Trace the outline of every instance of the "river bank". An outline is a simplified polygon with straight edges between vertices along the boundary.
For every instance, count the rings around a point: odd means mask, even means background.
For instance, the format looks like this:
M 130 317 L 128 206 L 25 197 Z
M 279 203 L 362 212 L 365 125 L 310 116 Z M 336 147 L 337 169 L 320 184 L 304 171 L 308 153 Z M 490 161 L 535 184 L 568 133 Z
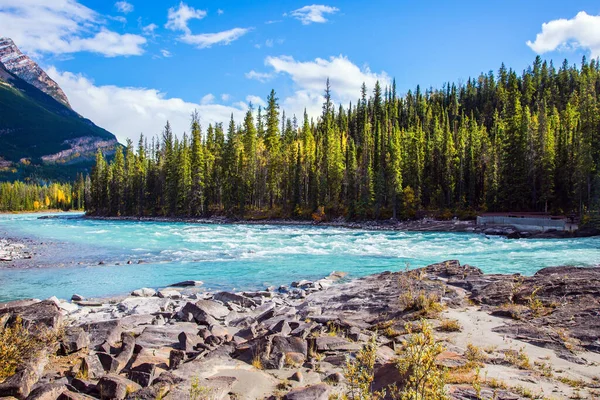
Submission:
M 472 233 L 488 235 L 502 236 L 512 239 L 530 238 L 535 239 L 551 239 L 589 237 L 600 236 L 600 230 L 592 229 L 580 229 L 573 232 L 550 230 L 543 232 L 535 232 L 519 230 L 511 226 L 496 225 L 492 226 L 480 226 L 473 220 L 437 220 L 426 218 L 418 220 L 401 221 L 397 220 L 362 221 L 348 221 L 344 219 L 317 222 L 305 220 L 287 219 L 275 219 L 243 220 L 224 217 L 202 218 L 170 217 L 108 217 L 87 215 L 83 217 L 91 220 L 157 222 L 177 223 L 214 224 L 219 225 L 224 224 L 243 225 L 319 226 L 360 230 L 383 231 L 430 232 L 445 232 Z
M 0 321 L 3 326 L 19 316 L 27 327 L 63 331 L 56 343 L 17 367 L 18 372 L 0 384 L 0 396 L 12 395 L 18 398 L 45 399 L 157 399 L 207 398 L 216 399 L 327 399 L 346 392 L 352 387 L 346 363 L 374 337 L 373 390 L 381 390 L 394 383 L 401 389 L 405 378 L 395 367 L 411 335 L 406 324 L 416 327 L 424 320 L 432 327 L 436 342 L 444 347 L 437 352 L 435 366 L 447 370 L 445 389 L 451 399 L 493 398 L 498 399 L 546 398 L 550 399 L 593 398 L 600 387 L 600 270 L 595 268 L 548 267 L 527 278 L 516 275 L 486 275 L 476 268 L 450 261 L 409 272 L 386 272 L 348 281 L 338 272 L 316 281 L 298 281 L 286 286 L 251 292 L 205 292 L 201 282 L 185 281 L 157 291 L 143 288 L 116 299 L 85 299 L 75 295 L 72 302 L 57 299 L 21 301 L 0 305 Z

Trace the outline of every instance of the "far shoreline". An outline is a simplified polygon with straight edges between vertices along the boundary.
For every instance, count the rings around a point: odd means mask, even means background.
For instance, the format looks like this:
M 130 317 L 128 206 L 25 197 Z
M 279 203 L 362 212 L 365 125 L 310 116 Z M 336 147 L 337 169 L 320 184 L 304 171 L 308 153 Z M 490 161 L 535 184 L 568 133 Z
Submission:
M 567 239 L 600 236 L 600 231 L 580 229 L 574 232 L 550 230 L 543 232 L 535 232 L 519 230 L 512 226 L 497 225 L 491 226 L 485 226 L 477 225 L 475 220 L 441 220 L 427 219 L 402 221 L 396 220 L 380 220 L 350 221 L 343 219 L 317 222 L 303 219 L 240 219 L 224 217 L 195 218 L 191 217 L 161 217 L 143 216 L 139 217 L 131 216 L 99 216 L 85 214 L 81 217 L 92 220 L 179 223 L 226 225 L 261 225 L 329 227 L 356 230 L 381 231 L 394 231 L 444 233 L 467 233 L 497 236 L 503 236 L 509 239 Z

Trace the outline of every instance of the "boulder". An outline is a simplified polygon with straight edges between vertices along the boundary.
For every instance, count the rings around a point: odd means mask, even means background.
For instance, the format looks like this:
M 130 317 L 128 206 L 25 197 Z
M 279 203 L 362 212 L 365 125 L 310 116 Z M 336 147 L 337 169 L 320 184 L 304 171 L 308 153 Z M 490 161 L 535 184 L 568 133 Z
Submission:
M 169 360 L 169 368 L 172 370 L 178 368 L 183 362 L 185 358 L 185 352 L 181 350 L 172 349 L 170 353 Z
M 170 287 L 196 287 L 201 286 L 205 283 L 202 281 L 191 280 L 188 280 L 180 282 L 170 285 L 168 286 Z
M 221 304 L 214 301 L 206 300 L 200 300 L 195 303 L 196 306 L 207 314 L 216 319 L 220 320 L 224 320 L 226 316 L 230 313 L 229 309 Z
M 116 344 L 120 339 L 123 328 L 120 320 L 108 320 L 106 321 L 102 321 L 81 325 L 81 328 L 88 333 L 90 340 L 90 348 L 95 349 L 104 342 L 107 342 L 112 345 Z
M 148 363 L 144 363 L 137 366 L 131 369 L 128 374 L 128 378 L 132 381 L 138 384 L 143 387 L 148 387 L 155 378 L 156 365 Z
M 122 333 L 122 344 L 120 352 L 115 359 L 117 362 L 117 373 L 121 372 L 129 362 L 134 353 L 135 345 L 135 339 L 133 335 L 129 333 Z
M 66 329 L 64 334 L 61 340 L 61 349 L 63 354 L 67 355 L 88 347 L 90 343 L 89 337 L 87 333 L 80 327 L 70 327 Z
M 66 390 L 56 399 L 59 400 L 94 400 L 97 398 L 80 393 L 73 392 L 71 391 Z
M 98 379 L 103 376 L 105 372 L 104 367 L 99 358 L 96 354 L 90 354 L 83 358 L 82 363 L 81 372 L 82 370 L 83 375 L 90 379 Z
M 205 311 L 193 303 L 188 302 L 178 313 L 178 315 L 182 320 L 187 321 L 196 321 L 196 323 L 203 325 L 212 325 L 218 323 L 215 319 Z
M 158 291 L 158 297 L 160 298 L 181 299 L 182 297 L 181 293 L 175 289 L 171 289 L 167 288 L 168 289 L 162 289 Z
M 116 373 L 118 372 L 119 364 L 117 360 L 111 355 L 107 353 L 100 352 L 96 354 L 97 357 L 100 361 L 105 372 L 110 373 Z
M 26 305 L 20 305 L 17 303 L 6 307 L 0 310 L 0 315 L 7 314 L 11 314 L 11 320 L 13 320 L 20 316 L 23 326 L 27 328 L 40 325 L 45 326 L 55 331 L 62 325 L 63 317 L 60 309 L 54 301 L 50 300 L 43 300 L 45 301 L 30 303 L 31 302 L 21 303 Z
M 134 393 L 141 389 L 141 386 L 134 382 L 118 375 L 110 374 L 100 379 L 97 385 L 101 400 L 120 400 L 125 399 L 127 395 Z
M 42 385 L 33 390 L 27 398 L 27 400 L 56 400 L 63 392 L 67 390 L 66 386 L 61 383 L 51 383 Z
M 166 347 L 178 347 L 179 343 L 179 339 L 178 337 L 181 332 L 185 332 L 190 335 L 196 335 L 198 331 L 198 326 L 194 323 L 187 323 L 183 323 L 160 325 L 149 325 L 145 327 L 140 336 L 136 338 L 136 346 L 143 349 L 156 349 Z
M 156 291 L 154 289 L 148 288 L 141 288 L 131 292 L 131 296 L 140 297 L 151 297 L 156 295 Z
M 72 301 L 81 301 L 85 300 L 85 297 L 82 296 L 78 294 L 73 294 L 71 298 Z
M 247 308 L 256 307 L 256 302 L 251 299 L 241 295 L 227 292 L 219 292 L 214 295 L 214 300 L 220 301 L 228 305 L 231 304 L 235 304 L 242 307 Z
M 284 400 L 327 400 L 331 389 L 328 385 L 324 384 L 315 385 L 297 388 L 292 390 L 283 397 Z

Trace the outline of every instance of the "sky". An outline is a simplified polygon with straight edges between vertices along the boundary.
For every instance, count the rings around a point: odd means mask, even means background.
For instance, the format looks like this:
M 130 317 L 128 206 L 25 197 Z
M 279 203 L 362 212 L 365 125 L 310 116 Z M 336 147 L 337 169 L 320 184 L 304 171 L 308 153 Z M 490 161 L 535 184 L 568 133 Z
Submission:
M 580 62 L 583 56 L 600 57 L 600 3 L 596 1 L 533 1 L 503 0 L 450 2 L 446 1 L 365 0 L 325 1 L 226 0 L 214 1 L 186 0 L 0 0 L 0 35 L 12 38 L 22 51 L 38 62 L 63 89 L 75 110 L 116 135 L 120 141 L 159 134 L 168 119 L 177 135 L 188 131 L 191 112 L 198 110 L 204 128 L 210 123 L 227 122 L 232 114 L 240 122 L 250 103 L 257 107 L 263 105 L 271 89 L 275 89 L 282 110 L 301 119 L 305 108 L 314 118 L 320 114 L 326 78 L 331 80 L 333 101 L 346 105 L 358 99 L 363 81 L 371 91 L 378 80 L 385 87 L 394 77 L 401 95 L 417 86 L 439 88 L 446 82 L 463 82 L 484 72 L 497 71 L 501 63 L 520 72 L 530 64 L 538 54 L 559 66 L 566 57 L 571 64 Z

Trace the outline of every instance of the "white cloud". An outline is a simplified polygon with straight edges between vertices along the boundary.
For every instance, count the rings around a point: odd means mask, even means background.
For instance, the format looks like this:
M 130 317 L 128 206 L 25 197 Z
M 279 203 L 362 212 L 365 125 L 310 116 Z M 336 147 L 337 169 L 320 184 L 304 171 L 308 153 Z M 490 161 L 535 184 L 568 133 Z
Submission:
M 248 95 L 246 98 L 247 103 L 252 104 L 256 107 L 256 106 L 260 106 L 265 107 L 267 104 L 261 97 L 253 95 Z
M 225 102 L 227 102 L 231 99 L 231 95 L 226 93 L 225 93 L 221 95 L 221 100 Z
M 105 18 L 89 8 L 79 3 L 75 0 L 24 0 L 17 2 L 13 0 L 0 0 L 0 25 L 3 36 L 11 37 L 20 48 L 27 53 L 36 56 L 42 53 L 57 54 L 66 54 L 85 51 L 97 53 L 110 57 L 128 55 L 139 55 L 144 52 L 143 45 L 147 42 L 143 36 L 129 34 L 120 34 L 109 30 L 104 26 Z
M 244 75 L 248 79 L 252 79 L 257 80 L 263 83 L 264 83 L 272 79 L 273 75 L 274 74 L 268 73 L 263 73 L 254 71 L 256 70 L 252 70 Z
M 324 15 L 327 14 L 333 14 L 339 11 L 339 8 L 322 5 L 316 5 L 312 4 L 314 5 L 305 6 L 291 12 L 290 15 L 295 18 L 301 21 L 303 25 L 308 25 L 312 23 L 323 23 L 328 22 Z
M 142 32 L 146 35 L 150 35 L 150 36 L 154 35 L 154 31 L 159 27 L 155 24 L 153 23 L 149 23 L 151 24 L 142 27 Z
M 115 6 L 118 11 L 122 13 L 127 14 L 133 11 L 134 10 L 134 6 L 126 1 L 119 1 L 115 3 Z
M 168 23 L 164 26 L 168 29 L 175 31 L 182 31 L 189 35 L 191 32 L 188 26 L 188 21 L 194 19 L 203 19 L 207 14 L 205 10 L 194 9 L 181 1 L 178 8 L 173 7 L 168 10 Z
M 195 109 L 199 112 L 202 124 L 206 129 L 207 123 L 227 122 L 233 112 L 236 121 L 242 121 L 247 106 L 244 102 L 237 107 L 227 106 L 219 104 L 198 104 L 185 101 L 179 98 L 169 98 L 166 94 L 154 89 L 111 86 L 113 85 L 97 86 L 86 77 L 68 72 L 62 72 L 51 66 L 47 71 L 51 78 L 57 82 L 68 96 L 71 104 L 75 110 L 98 125 L 114 133 L 123 144 L 128 137 L 136 141 L 141 133 L 147 136 L 159 135 L 168 119 L 174 132 L 180 135 L 184 132 L 189 132 L 190 115 Z
M 225 12 L 221 9 L 218 9 L 217 12 L 218 15 L 223 15 L 224 13 Z
M 162 55 L 164 58 L 168 58 L 172 57 L 172 53 L 169 50 L 165 49 L 161 49 L 160 51 Z
M 273 47 L 274 42 L 273 39 L 269 39 L 265 41 L 265 46 L 270 48 Z
M 203 96 L 200 103 L 203 105 L 211 104 L 214 103 L 215 99 L 215 97 L 214 95 L 210 93 L 204 96 Z
M 227 45 L 248 33 L 253 28 L 234 28 L 229 30 L 215 33 L 193 34 L 186 33 L 186 34 L 179 38 L 179 40 L 185 43 L 193 45 L 199 48 L 209 48 L 214 45 Z
M 558 19 L 542 24 L 542 31 L 537 34 L 534 42 L 528 41 L 526 44 L 536 53 L 541 54 L 563 48 L 568 47 L 580 47 L 590 50 L 592 58 L 600 57 L 600 16 L 589 15 L 585 12 L 581 10 L 573 19 Z
M 264 63 L 273 68 L 275 73 L 284 73 L 290 76 L 300 90 L 305 90 L 312 94 L 324 92 L 326 80 L 330 80 L 332 94 L 335 99 L 344 103 L 356 100 L 360 95 L 360 91 L 363 81 L 370 90 L 378 80 L 382 86 L 390 84 L 390 78 L 385 72 L 377 73 L 372 72 L 368 67 L 359 68 L 346 57 L 341 55 L 336 57 L 331 57 L 327 60 L 318 58 L 313 61 L 301 62 L 289 56 L 267 57 Z M 309 96 L 312 100 L 315 96 Z

